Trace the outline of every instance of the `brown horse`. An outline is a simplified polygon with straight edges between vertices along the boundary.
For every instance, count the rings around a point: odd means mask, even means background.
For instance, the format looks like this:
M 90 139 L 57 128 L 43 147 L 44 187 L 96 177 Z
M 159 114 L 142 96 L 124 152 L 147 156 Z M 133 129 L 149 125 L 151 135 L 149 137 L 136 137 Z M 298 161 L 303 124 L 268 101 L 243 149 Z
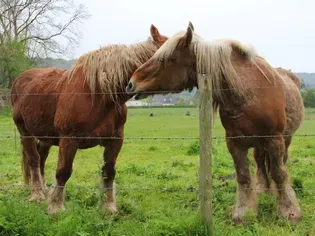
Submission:
M 287 107 L 291 100 L 298 99 L 300 95 L 294 96 L 288 96 L 291 91 L 297 90 L 297 86 L 289 79 L 285 79 L 282 73 L 270 66 L 265 59 L 259 56 L 253 48 L 245 46 L 238 41 L 230 40 L 218 40 L 210 42 L 206 42 L 194 32 L 191 22 L 187 31 L 178 33 L 166 41 L 164 45 L 145 63 L 134 72 L 126 89 L 128 93 L 135 95 L 135 99 L 145 98 L 149 94 L 165 94 L 171 91 L 180 91 L 198 86 L 197 79 L 197 74 L 206 74 L 212 81 L 213 92 L 214 110 L 219 109 L 220 118 L 226 132 L 226 141 L 228 149 L 233 158 L 238 181 L 236 204 L 232 219 L 237 223 L 241 223 L 244 217 L 251 208 L 255 214 L 257 210 L 257 202 L 256 198 L 257 192 L 250 174 L 247 154 L 249 148 L 255 148 L 258 152 L 262 150 L 267 154 L 255 155 L 258 166 L 263 167 L 264 163 L 258 163 L 268 155 L 270 175 L 277 188 L 277 197 L 278 215 L 289 218 L 292 223 L 300 219 L 301 213 L 294 189 L 292 189 L 285 163 L 288 144 L 287 134 L 291 134 L 295 131 L 298 124 L 294 124 L 291 128 L 287 120 L 298 113 L 302 116 L 303 104 L 296 103 L 296 106 Z M 300 123 L 301 117 L 297 117 L 295 122 Z
M 72 165 L 77 150 L 89 148 L 99 145 L 105 147 L 102 174 L 104 181 L 104 186 L 107 190 L 107 198 L 102 207 L 117 213 L 113 190 L 113 183 L 115 175 L 115 165 L 117 157 L 123 144 L 124 130 L 127 114 L 127 109 L 125 103 L 130 97 L 124 90 L 133 71 L 151 57 L 158 48 L 168 39 L 161 35 L 152 24 L 151 29 L 151 37 L 146 41 L 132 45 L 110 45 L 84 55 L 78 59 L 71 69 L 67 71 L 56 69 L 32 69 L 23 73 L 14 81 L 11 91 L 11 101 L 13 108 L 13 118 L 21 136 L 21 143 L 23 151 L 24 172 L 25 182 L 31 182 L 31 195 L 30 200 L 45 200 L 45 178 L 44 173 L 45 161 L 52 145 L 59 145 L 59 154 L 55 187 L 49 192 L 47 214 L 55 214 L 59 208 L 64 210 L 64 187 L 72 172 Z

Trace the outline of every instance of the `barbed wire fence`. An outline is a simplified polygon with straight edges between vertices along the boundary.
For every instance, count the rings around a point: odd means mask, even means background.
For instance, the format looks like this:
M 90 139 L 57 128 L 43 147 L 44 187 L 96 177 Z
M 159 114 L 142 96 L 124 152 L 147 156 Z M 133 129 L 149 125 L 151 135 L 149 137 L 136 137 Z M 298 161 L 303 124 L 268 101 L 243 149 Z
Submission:
M 8 147 L 14 150 L 12 153 L 18 154 L 20 152 L 19 143 L 19 139 L 23 138 L 52 139 L 61 139 L 98 140 L 112 140 L 123 139 L 130 142 L 137 141 L 171 141 L 200 141 L 199 137 L 180 136 L 176 137 L 175 136 L 163 137 L 125 137 L 123 138 L 114 136 L 110 137 L 66 136 L 61 137 L 59 136 L 21 136 L 13 123 L 10 125 L 4 125 L 0 124 L 0 140 L 14 140 L 14 148 Z M 162 193 L 165 192 L 186 192 L 198 193 L 198 189 L 189 188 L 150 188 L 141 186 L 138 188 L 126 188 L 114 187 L 113 189 L 120 191 L 157 191 Z M 260 139 L 279 137 L 275 135 L 238 136 L 228 137 L 221 135 L 223 136 L 213 136 L 212 139 L 217 141 L 224 142 L 228 139 L 249 139 L 253 138 Z M 32 186 L 21 184 L 0 184 L 0 190 L 5 191 L 9 189 L 24 188 L 29 188 Z M 315 144 L 315 130 L 313 130 L 309 133 L 298 133 L 290 135 L 281 135 L 284 136 L 300 137 L 309 138 L 313 138 Z M 304 120 L 315 120 L 315 109 L 305 108 L 304 116 Z M 65 186 L 61 188 L 75 188 L 88 190 L 98 188 L 94 186 L 80 185 Z M 289 190 L 315 192 L 315 188 L 306 188 L 283 189 L 276 189 L 282 191 L 291 191 Z M 235 192 L 235 189 L 228 189 L 224 187 L 213 186 L 214 193 L 215 191 Z M 139 107 L 129 107 L 129 109 L 160 108 L 164 106 L 141 106 Z M 29 96 L 56 96 L 61 94 L 42 94 L 27 94 Z M 196 108 L 196 106 L 171 106 L 168 108 Z M 270 191 L 270 188 L 266 189 L 244 188 L 244 190 L 250 190 L 257 191 L 259 190 Z M 9 97 L 9 94 L 0 93 L 0 97 Z M 267 89 L 271 87 L 257 87 L 257 89 Z M 54 186 L 45 186 L 48 188 L 57 188 L 60 186 Z M 16 96 L 21 96 L 26 94 L 14 94 Z M 75 95 L 84 95 L 84 93 L 78 93 Z M 178 91 L 166 91 L 169 92 L 180 92 Z M 101 95 L 105 93 L 97 93 Z M 4 151 L 8 154 L 7 150 Z M 272 86 L 273 89 L 276 86 Z M 2 109 L 8 109 L 7 107 Z M 0 117 L 1 115 L 1 109 L 0 111 Z M 8 144 L 12 146 L 12 143 Z

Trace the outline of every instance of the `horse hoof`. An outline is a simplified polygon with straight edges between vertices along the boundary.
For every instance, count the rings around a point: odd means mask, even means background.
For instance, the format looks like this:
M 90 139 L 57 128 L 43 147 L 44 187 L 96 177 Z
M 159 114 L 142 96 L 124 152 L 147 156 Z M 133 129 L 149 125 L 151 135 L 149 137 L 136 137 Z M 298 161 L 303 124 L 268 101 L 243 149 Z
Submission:
M 252 221 L 257 216 L 257 212 L 256 208 L 252 208 L 245 206 L 241 207 L 236 208 L 233 214 L 232 218 L 233 222 L 237 225 L 244 223 L 247 223 Z
M 45 201 L 46 199 L 45 195 L 43 194 L 45 193 L 35 193 L 37 194 L 32 194 L 29 200 L 30 201 L 32 202 L 37 201 L 35 202 Z
M 54 215 L 58 213 L 58 211 L 64 212 L 65 211 L 65 207 L 63 205 L 58 207 L 59 206 L 54 206 L 50 205 L 50 207 L 49 205 L 46 211 L 46 214 L 50 215 Z
M 116 204 L 113 202 L 105 202 L 102 206 L 103 209 L 105 209 L 109 210 L 110 214 L 118 214 L 119 212 L 117 209 Z
M 296 224 L 301 220 L 301 216 L 299 215 L 290 214 L 289 217 L 289 222 L 292 224 Z
M 297 206 L 292 206 L 289 208 L 283 207 L 279 209 L 279 216 L 282 218 L 288 219 L 291 224 L 295 224 L 299 222 L 301 218 L 301 211 L 299 207 Z
M 232 218 L 232 219 L 235 225 L 239 225 L 243 223 L 243 221 L 241 217 L 239 216 L 235 217 Z

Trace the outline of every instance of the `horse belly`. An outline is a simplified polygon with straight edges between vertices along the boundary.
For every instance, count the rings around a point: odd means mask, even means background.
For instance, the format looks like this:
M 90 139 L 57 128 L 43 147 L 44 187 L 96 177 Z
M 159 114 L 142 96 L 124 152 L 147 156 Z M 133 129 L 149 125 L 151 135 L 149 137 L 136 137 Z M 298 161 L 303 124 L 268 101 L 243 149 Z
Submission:
M 260 136 L 273 135 L 283 131 L 284 127 L 279 121 L 279 117 L 274 116 L 273 112 L 267 111 L 256 106 L 248 106 L 243 109 L 237 109 L 232 112 L 224 109 L 220 109 L 220 114 L 221 122 L 224 127 L 226 131 L 227 136 L 233 137 L 244 136 L 249 137 L 241 140 L 246 146 L 251 147 L 256 146 L 259 141 L 257 138 L 248 138 L 254 136 Z M 284 119 L 284 113 L 283 116 Z

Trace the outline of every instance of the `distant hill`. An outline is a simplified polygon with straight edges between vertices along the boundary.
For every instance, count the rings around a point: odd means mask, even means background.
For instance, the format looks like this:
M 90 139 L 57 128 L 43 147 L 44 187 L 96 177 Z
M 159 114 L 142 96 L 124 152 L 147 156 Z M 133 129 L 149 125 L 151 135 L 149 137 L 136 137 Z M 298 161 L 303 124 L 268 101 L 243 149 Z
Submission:
M 298 77 L 304 81 L 306 88 L 306 89 L 315 88 L 315 73 L 295 73 Z
M 76 60 L 71 60 L 59 59 L 47 58 L 43 58 L 45 59 L 40 59 L 36 64 L 37 67 L 45 68 L 50 67 L 52 67 L 66 69 L 70 68 Z

